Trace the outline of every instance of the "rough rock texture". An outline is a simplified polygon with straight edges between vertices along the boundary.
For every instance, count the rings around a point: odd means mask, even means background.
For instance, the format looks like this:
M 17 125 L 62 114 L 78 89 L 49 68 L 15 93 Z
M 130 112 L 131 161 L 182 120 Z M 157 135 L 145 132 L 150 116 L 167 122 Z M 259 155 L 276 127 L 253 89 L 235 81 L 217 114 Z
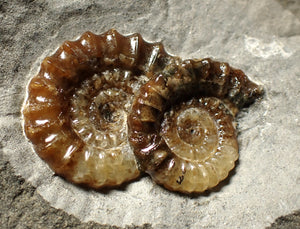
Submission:
M 1 194 L 0 199 L 1 203 L 0 214 L 0 221 L 1 228 L 83 228 L 91 228 L 110 229 L 119 228 L 115 226 L 103 225 L 93 222 L 83 223 L 75 217 L 68 214 L 61 210 L 56 209 L 50 206 L 36 191 L 36 189 L 22 178 L 12 174 L 13 170 L 9 164 L 1 156 L 0 167 L 0 173 L 1 177 L 0 184 L 0 188 Z M 147 224 L 140 226 L 128 226 L 125 228 L 132 229 L 144 228 L 146 229 L 151 228 L 151 225 Z
M 300 228 L 300 211 L 297 211 L 293 213 L 288 215 L 277 218 L 275 222 L 271 224 L 271 226 L 266 228 L 271 229 L 285 229 L 296 228 Z
M 64 227 L 93 228 L 135 227 L 154 228 L 263 228 L 269 226 L 276 228 L 299 228 L 299 212 L 293 212 L 300 209 L 300 179 L 299 175 L 300 161 L 299 149 L 300 143 L 300 67 L 300 28 L 299 1 L 268 0 L 256 1 L 243 1 L 231 0 L 221 1 L 217 4 L 212 0 L 199 1 L 193 0 L 186 3 L 178 0 L 162 1 L 25 1 L 11 1 L 0 2 L 0 140 L 1 201 L 0 222 L 2 228 L 60 228 Z M 20 109 L 24 100 L 26 83 L 37 71 L 42 59 L 54 51 L 65 40 L 73 39 L 87 30 L 100 34 L 113 27 L 125 34 L 136 32 L 141 33 L 145 39 L 152 41 L 163 41 L 167 50 L 183 58 L 202 57 L 212 57 L 228 62 L 233 66 L 241 69 L 264 86 L 266 93 L 262 101 L 255 104 L 241 113 L 238 120 L 240 158 L 236 168 L 229 178 L 216 188 L 201 195 L 189 197 L 171 193 L 155 185 L 146 177 L 119 189 L 100 192 L 89 191 L 78 188 L 53 175 L 47 166 L 33 153 L 30 145 L 25 139 L 22 132 Z M 280 215 L 292 214 L 283 218 Z

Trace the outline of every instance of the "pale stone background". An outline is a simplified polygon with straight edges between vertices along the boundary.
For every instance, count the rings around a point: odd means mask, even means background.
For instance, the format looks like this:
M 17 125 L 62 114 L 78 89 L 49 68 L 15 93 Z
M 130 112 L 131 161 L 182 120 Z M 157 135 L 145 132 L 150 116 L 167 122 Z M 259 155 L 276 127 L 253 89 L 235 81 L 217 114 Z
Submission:
M 291 213 L 300 208 L 300 119 L 300 1 L 262 0 L 258 1 L 232 0 L 219 1 L 207 0 L 202 1 L 192 0 L 187 2 L 179 0 L 159 1 L 78 1 L 55 0 L 51 1 L 14 1 L 0 1 L 0 97 L 0 170 L 1 174 L 0 193 L 0 225 L 4 228 L 60 228 L 64 227 L 87 228 L 138 227 L 151 228 L 263 228 L 271 225 L 277 217 Z M 162 41 L 169 52 L 184 58 L 212 57 L 229 62 L 233 66 L 243 69 L 252 79 L 262 84 L 267 92 L 263 100 L 242 111 L 238 117 L 239 127 L 240 160 L 229 178 L 212 191 L 193 197 L 183 196 L 169 192 L 152 183 L 150 179 L 145 177 L 120 189 L 104 193 L 80 189 L 54 176 L 48 168 L 32 151 L 22 132 L 20 110 L 25 94 L 26 83 L 37 71 L 42 59 L 53 52 L 65 40 L 74 39 L 87 30 L 100 34 L 111 28 L 115 28 L 123 34 L 138 32 L 148 41 Z M 299 212 L 278 222 L 281 228 L 296 228 L 300 225 Z

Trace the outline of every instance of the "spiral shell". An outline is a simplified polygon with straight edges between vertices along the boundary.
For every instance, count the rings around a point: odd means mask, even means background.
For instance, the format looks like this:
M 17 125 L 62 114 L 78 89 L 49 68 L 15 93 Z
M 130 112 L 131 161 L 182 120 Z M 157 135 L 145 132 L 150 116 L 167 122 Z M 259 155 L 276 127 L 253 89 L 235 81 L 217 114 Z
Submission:
M 235 130 L 234 117 L 240 108 L 254 101 L 262 92 L 262 88 L 250 81 L 242 71 L 231 68 L 227 63 L 216 62 L 208 59 L 188 60 L 181 62 L 171 75 L 162 73 L 154 77 L 140 88 L 140 93 L 133 102 L 132 110 L 128 118 L 129 132 L 129 139 L 139 163 L 141 169 L 150 174 L 155 181 L 170 190 L 186 193 L 201 192 L 216 185 L 228 176 L 229 171 L 234 167 L 234 163 L 238 158 L 238 145 Z
M 140 173 L 132 150 L 127 139 L 127 116 L 130 110 L 134 96 L 142 85 L 155 75 L 161 72 L 168 74 L 179 59 L 166 54 L 161 43 L 146 43 L 138 33 L 128 36 L 123 36 L 113 29 L 103 34 L 97 35 L 87 31 L 77 41 L 67 41 L 51 56 L 44 58 L 39 73 L 32 78 L 28 86 L 28 95 L 23 107 L 24 129 L 26 136 L 33 144 L 35 150 L 40 157 L 47 162 L 50 167 L 57 174 L 72 182 L 94 188 L 100 188 L 106 186 L 115 186 L 138 177 Z
M 51 56 L 45 58 L 37 75 L 32 78 L 28 86 L 28 95 L 23 106 L 24 130 L 27 137 L 32 143 L 37 154 L 59 175 L 74 183 L 98 189 L 107 186 L 116 186 L 139 177 L 141 171 L 149 173 L 154 180 L 168 189 L 185 193 L 201 192 L 216 185 L 228 175 L 238 157 L 238 147 L 236 136 L 234 118 L 239 109 L 253 102 L 262 92 L 261 87 L 250 81 L 242 71 L 232 68 L 226 63 L 214 61 L 208 58 L 184 60 L 166 53 L 161 43 L 148 43 L 138 34 L 124 36 L 112 29 L 100 36 L 87 31 L 77 41 L 67 41 Z

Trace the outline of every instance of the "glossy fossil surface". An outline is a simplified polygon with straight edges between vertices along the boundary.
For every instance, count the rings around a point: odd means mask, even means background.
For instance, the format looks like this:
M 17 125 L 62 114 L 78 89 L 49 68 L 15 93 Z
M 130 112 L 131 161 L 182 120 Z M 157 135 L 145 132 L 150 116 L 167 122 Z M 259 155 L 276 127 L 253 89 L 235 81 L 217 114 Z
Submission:
M 235 130 L 234 117 L 240 108 L 252 102 L 262 93 L 262 88 L 250 81 L 242 71 L 231 68 L 227 63 L 217 62 L 210 59 L 201 60 L 187 60 L 182 62 L 171 75 L 161 74 L 153 78 L 140 88 L 140 93 L 135 100 L 128 120 L 130 133 L 129 138 L 141 168 L 151 175 L 156 182 L 171 190 L 187 193 L 200 192 L 215 186 L 228 175 L 238 157 L 238 145 Z
M 166 53 L 161 43 L 146 43 L 138 33 L 125 37 L 114 30 L 98 35 L 86 31 L 77 41 L 67 41 L 51 56 L 45 58 L 37 75 L 32 78 L 28 86 L 28 94 L 23 109 L 25 135 L 33 143 L 36 153 L 59 175 L 72 182 L 94 188 L 100 188 L 106 186 L 116 186 L 136 178 L 143 172 L 149 173 L 154 181 L 171 190 L 187 193 L 203 191 L 216 185 L 228 175 L 238 157 L 238 146 L 236 138 L 234 117 L 240 108 L 253 102 L 262 92 L 261 88 L 249 80 L 244 73 L 231 67 L 226 63 L 205 59 L 182 60 Z
M 96 188 L 119 185 L 126 181 L 134 179 L 140 175 L 134 155 L 127 140 L 127 117 L 134 95 L 142 84 L 158 72 L 165 71 L 176 58 L 169 56 L 164 50 L 160 43 L 151 44 L 144 41 L 138 33 L 127 37 L 120 35 L 116 30 L 111 30 L 98 36 L 88 31 L 75 41 L 67 41 L 51 56 L 45 58 L 37 75 L 32 78 L 28 86 L 28 95 L 23 109 L 24 123 L 24 129 L 27 137 L 33 143 L 35 151 L 41 156 L 56 173 L 73 182 Z

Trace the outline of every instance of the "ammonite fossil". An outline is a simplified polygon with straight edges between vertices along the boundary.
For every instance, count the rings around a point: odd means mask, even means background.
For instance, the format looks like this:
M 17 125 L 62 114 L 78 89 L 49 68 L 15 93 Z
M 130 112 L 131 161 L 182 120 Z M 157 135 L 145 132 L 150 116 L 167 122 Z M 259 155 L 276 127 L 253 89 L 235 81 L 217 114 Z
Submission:
M 59 175 L 73 182 L 96 188 L 107 186 L 114 186 L 138 177 L 140 173 L 137 166 L 135 158 L 127 139 L 127 118 L 134 96 L 141 85 L 158 72 L 166 72 L 178 59 L 167 54 L 160 43 L 146 43 L 138 33 L 130 36 L 123 36 L 113 29 L 101 35 L 96 35 L 90 32 L 86 32 L 75 42 L 67 41 L 51 56 L 44 59 L 38 74 L 32 78 L 28 86 L 28 95 L 23 110 L 25 134 L 33 144 L 36 152 Z
M 235 132 L 234 117 L 240 108 L 250 103 L 262 93 L 262 88 L 250 81 L 242 71 L 231 68 L 227 63 L 222 63 L 206 59 L 183 61 L 171 75 L 161 73 L 151 79 L 140 88 L 140 93 L 135 100 L 128 120 L 130 132 L 129 137 L 141 169 L 149 173 L 156 182 L 163 185 L 168 189 L 185 193 L 200 192 L 215 186 L 228 175 L 238 157 L 238 145 Z
M 88 31 L 75 41 L 67 41 L 51 56 L 45 58 L 37 75 L 32 78 L 28 86 L 28 94 L 23 108 L 24 130 L 27 137 L 32 143 L 37 154 L 59 175 L 74 183 L 80 184 L 93 188 L 99 188 L 107 186 L 116 186 L 136 178 L 143 172 L 149 173 L 154 180 L 168 189 L 187 193 L 203 191 L 214 186 L 228 175 L 238 157 L 238 147 L 235 130 L 234 117 L 240 108 L 254 101 L 262 92 L 261 88 L 249 80 L 242 71 L 231 68 L 228 64 L 205 59 L 184 61 L 165 52 L 161 43 L 148 43 L 138 34 L 123 36 L 113 29 L 98 36 Z

